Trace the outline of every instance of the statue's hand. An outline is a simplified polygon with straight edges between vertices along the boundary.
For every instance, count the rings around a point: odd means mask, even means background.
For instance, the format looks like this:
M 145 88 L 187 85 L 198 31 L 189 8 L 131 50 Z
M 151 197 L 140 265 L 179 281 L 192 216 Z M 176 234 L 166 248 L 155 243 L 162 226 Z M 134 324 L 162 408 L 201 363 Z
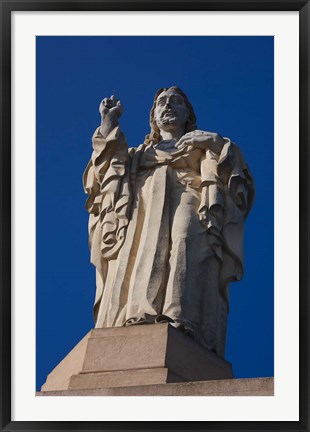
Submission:
M 99 107 L 99 111 L 103 120 L 107 118 L 112 118 L 118 120 L 118 119 L 121 115 L 123 111 L 123 107 L 120 101 L 113 95 L 109 98 L 104 98 L 101 102 Z
M 101 124 L 100 131 L 102 135 L 106 138 L 109 133 L 118 125 L 118 120 L 124 110 L 122 105 L 120 101 L 113 95 L 109 98 L 104 98 L 101 102 L 99 106 L 99 111 L 101 115 Z
M 221 151 L 224 144 L 224 139 L 217 133 L 203 131 L 199 130 L 194 131 L 190 132 L 181 137 L 181 138 L 176 145 L 178 148 L 182 148 L 186 146 L 191 146 L 200 148 L 205 149 L 209 149 L 219 155 Z

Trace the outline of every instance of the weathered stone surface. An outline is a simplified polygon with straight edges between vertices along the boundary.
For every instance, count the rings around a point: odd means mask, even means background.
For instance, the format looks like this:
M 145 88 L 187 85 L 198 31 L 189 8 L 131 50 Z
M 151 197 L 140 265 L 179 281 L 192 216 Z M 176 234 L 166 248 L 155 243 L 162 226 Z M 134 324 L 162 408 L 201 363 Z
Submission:
M 156 94 L 150 117 L 150 133 L 139 147 L 129 149 L 118 120 L 123 111 L 122 103 L 114 97 L 103 99 L 100 105 L 101 123 L 93 135 L 93 152 L 83 178 L 85 191 L 88 195 L 86 206 L 90 214 L 89 227 L 89 241 L 91 252 L 91 261 L 96 268 L 96 294 L 94 312 L 97 328 L 117 327 L 168 320 L 176 326 L 181 326 L 191 333 L 197 342 L 224 358 L 228 304 L 228 285 L 230 281 L 240 280 L 243 273 L 243 232 L 244 222 L 252 204 L 254 193 L 253 180 L 239 148 L 229 138 L 225 138 L 216 133 L 197 129 L 194 111 L 186 95 L 177 86 L 167 89 L 160 89 Z
M 98 389 L 74 390 L 58 391 L 38 392 L 36 396 L 274 396 L 274 379 L 272 378 L 233 379 L 227 380 L 220 380 L 197 382 L 167 384 L 147 385 Z
M 167 340 L 165 336 L 167 333 L 167 324 L 160 326 L 150 325 L 104 329 L 93 329 L 92 336 L 88 343 L 87 354 L 83 367 L 82 372 L 106 371 L 135 369 L 140 369 L 152 367 L 165 367 L 165 356 Z
M 153 368 L 151 369 L 125 370 L 110 372 L 84 373 L 72 376 L 69 383 L 69 389 L 76 389 L 87 388 L 91 389 L 96 388 L 119 387 L 155 384 L 164 384 L 168 382 L 182 382 L 184 380 L 171 372 L 166 368 Z
M 135 386 L 145 384 L 160 384 L 168 382 L 196 381 L 231 378 L 233 377 L 231 365 L 216 354 L 200 346 L 191 338 L 167 323 L 153 325 L 146 325 L 92 330 L 70 353 L 51 373 L 43 387 L 42 391 L 84 388 L 94 388 L 118 386 Z

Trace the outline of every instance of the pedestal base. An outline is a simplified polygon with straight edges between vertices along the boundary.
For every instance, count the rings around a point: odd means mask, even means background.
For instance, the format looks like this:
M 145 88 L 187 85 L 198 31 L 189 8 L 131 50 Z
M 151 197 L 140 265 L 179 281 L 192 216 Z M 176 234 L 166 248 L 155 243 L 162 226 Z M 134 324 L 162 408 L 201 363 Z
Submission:
M 210 351 L 198 345 L 195 341 L 167 323 L 160 324 L 140 325 L 126 327 L 120 327 L 91 330 L 48 376 L 46 382 L 42 387 L 41 392 L 69 390 L 102 389 L 106 388 L 139 386 L 198 381 L 221 380 L 233 378 L 231 364 Z
M 49 391 L 38 392 L 36 396 L 274 396 L 274 379 L 272 378 L 262 378 L 218 380 L 199 382 L 163 384 L 145 385 L 138 386 L 118 387 L 77 390 Z

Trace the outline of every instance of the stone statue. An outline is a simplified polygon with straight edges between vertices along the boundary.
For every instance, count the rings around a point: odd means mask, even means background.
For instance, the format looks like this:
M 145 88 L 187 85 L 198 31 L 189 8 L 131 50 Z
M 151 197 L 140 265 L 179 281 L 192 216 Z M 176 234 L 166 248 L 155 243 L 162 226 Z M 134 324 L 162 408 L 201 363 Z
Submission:
M 87 208 L 90 214 L 89 225 L 89 240 L 92 262 L 96 268 L 96 295 L 94 309 L 96 328 L 124 326 L 139 324 L 168 322 L 191 336 L 198 342 L 219 355 L 224 357 L 228 308 L 228 282 L 241 279 L 243 272 L 243 240 L 244 222 L 251 207 L 254 194 L 253 181 L 239 149 L 234 143 L 218 134 L 197 129 L 194 111 L 186 96 L 179 87 L 161 88 L 156 94 L 150 117 L 151 132 L 140 146 L 128 149 L 126 141 L 118 122 L 123 110 L 121 102 L 114 97 L 103 99 L 100 105 L 101 125 L 93 134 L 93 152 L 83 178 L 85 191 L 88 195 Z

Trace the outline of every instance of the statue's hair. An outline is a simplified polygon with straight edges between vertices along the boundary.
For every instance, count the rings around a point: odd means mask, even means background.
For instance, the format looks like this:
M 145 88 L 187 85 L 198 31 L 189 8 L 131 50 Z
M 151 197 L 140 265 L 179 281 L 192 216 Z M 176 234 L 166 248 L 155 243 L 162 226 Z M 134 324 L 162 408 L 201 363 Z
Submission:
M 189 113 L 188 120 L 185 126 L 185 133 L 187 133 L 197 129 L 196 121 L 196 117 L 192 106 L 184 92 L 177 86 L 173 86 L 168 88 L 162 88 L 157 91 L 155 95 L 153 105 L 150 114 L 150 126 L 151 130 L 149 134 L 145 138 L 144 144 L 153 146 L 158 143 L 161 139 L 160 131 L 154 117 L 155 108 L 157 99 L 161 93 L 168 90 L 172 90 L 180 94 L 183 98 L 188 109 Z

